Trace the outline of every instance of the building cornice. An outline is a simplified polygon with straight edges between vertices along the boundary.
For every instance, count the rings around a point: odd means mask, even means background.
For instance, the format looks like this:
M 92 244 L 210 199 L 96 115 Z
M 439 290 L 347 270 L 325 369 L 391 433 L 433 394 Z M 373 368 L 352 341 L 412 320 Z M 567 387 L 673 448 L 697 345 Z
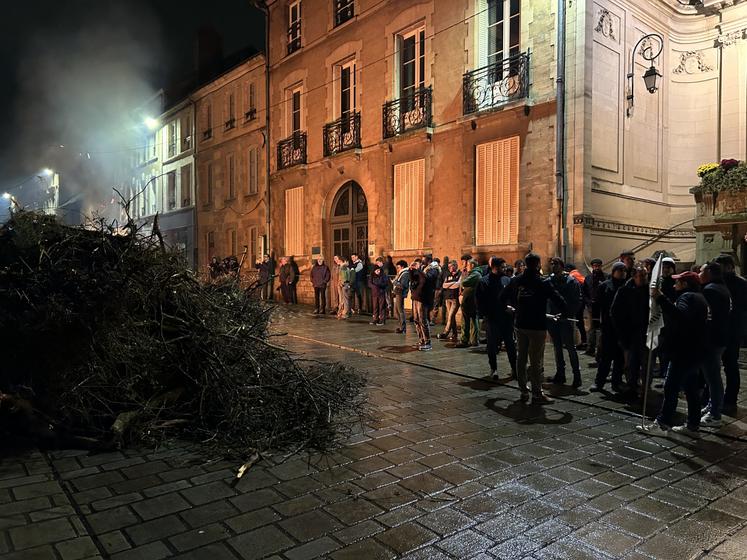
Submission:
M 690 239 L 695 237 L 695 230 L 691 228 L 679 228 L 675 229 L 663 228 L 619 222 L 611 220 L 600 219 L 590 214 L 578 214 L 573 217 L 573 224 L 582 226 L 587 229 L 598 231 L 603 231 L 648 236 L 659 236 L 663 239 L 669 238 L 686 239 Z

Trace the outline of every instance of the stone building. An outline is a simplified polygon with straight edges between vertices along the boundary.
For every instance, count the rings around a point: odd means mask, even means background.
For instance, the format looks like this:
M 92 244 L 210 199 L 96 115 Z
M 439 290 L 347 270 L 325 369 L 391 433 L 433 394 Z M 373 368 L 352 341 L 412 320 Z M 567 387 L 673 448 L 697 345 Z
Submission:
M 482 255 L 499 254 L 512 260 L 533 249 L 545 255 L 554 254 L 558 236 L 553 159 L 555 111 L 554 74 L 555 30 L 551 2 L 506 0 L 403 1 L 359 0 L 304 0 L 270 2 L 271 136 L 276 155 L 272 162 L 272 246 L 277 254 L 295 255 L 303 271 L 313 256 L 322 254 L 329 262 L 334 254 L 369 256 L 390 255 L 396 260 L 426 253 L 457 258 L 466 252 Z M 310 299 L 306 274 L 298 288 L 301 299 Z
M 182 251 L 191 266 L 195 264 L 195 181 L 194 106 L 189 100 L 182 100 L 163 111 L 163 93 L 149 103 L 149 108 L 158 107 L 158 110 L 138 115 L 138 126 L 142 128 L 142 146 L 133 155 L 132 167 L 128 198 L 132 198 L 129 214 L 148 231 L 152 226 L 157 213 L 158 224 L 167 245 Z
M 264 120 L 265 101 L 264 56 L 257 54 L 241 62 L 197 89 L 190 97 L 194 104 L 197 123 L 196 127 L 198 198 L 195 202 L 197 226 L 198 270 L 203 271 L 212 257 L 236 256 L 240 261 L 246 247 L 245 266 L 250 269 L 265 245 L 265 216 L 264 201 L 265 153 Z

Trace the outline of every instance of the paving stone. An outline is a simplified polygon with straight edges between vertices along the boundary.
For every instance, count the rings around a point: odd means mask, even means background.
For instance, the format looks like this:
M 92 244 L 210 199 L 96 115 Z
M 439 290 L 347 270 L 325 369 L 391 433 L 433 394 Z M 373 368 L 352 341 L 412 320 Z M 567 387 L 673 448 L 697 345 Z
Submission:
M 389 560 L 397 557 L 396 553 L 388 549 L 373 539 L 369 538 L 341 549 L 331 554 L 330 557 L 334 560 L 360 560 L 365 558 L 367 560 Z
M 227 498 L 236 495 L 235 491 L 222 481 L 217 481 L 186 489 L 180 492 L 181 495 L 194 505 L 200 505 L 223 498 Z
M 414 522 L 409 522 L 397 527 L 388 529 L 381 533 L 377 534 L 375 538 L 390 548 L 395 550 L 399 554 L 404 554 L 425 544 L 435 542 L 438 538 L 437 534 Z
M 382 509 L 371 502 L 362 498 L 350 499 L 326 506 L 325 511 L 329 512 L 343 523 L 347 525 L 351 525 L 370 518 L 382 513 Z
M 100 512 L 87 516 L 87 521 L 91 526 L 95 533 L 99 534 L 136 524 L 140 521 L 131 509 L 127 505 L 117 508 Z
M 305 542 L 322 536 L 332 532 L 343 526 L 331 516 L 321 510 L 316 510 L 293 517 L 282 521 L 278 523 L 280 527 L 300 542 Z
M 210 523 L 234 517 L 240 512 L 227 500 L 220 500 L 205 505 L 181 512 L 181 516 L 192 528 L 197 528 Z
M 135 545 L 138 546 L 184 532 L 189 529 L 177 515 L 168 515 L 127 528 L 124 531 Z
M 97 536 L 98 541 L 100 542 L 104 550 L 110 555 L 131 548 L 131 546 L 127 539 L 121 531 L 113 531 L 111 532 L 102 534 Z
M 338 543 L 329 537 L 324 537 L 285 552 L 284 555 L 291 560 L 309 560 L 318 558 L 335 550 L 341 546 Z
M 58 552 L 64 560 L 79 560 L 99 555 L 99 552 L 96 546 L 90 537 L 79 537 L 74 539 L 57 543 L 55 546 Z
M 442 537 L 465 529 L 475 524 L 474 520 L 455 509 L 449 508 L 443 508 L 435 511 L 419 518 L 418 523 L 431 530 Z
M 15 550 L 21 550 L 45 544 L 54 543 L 73 538 L 78 536 L 75 530 L 71 524 L 67 519 L 56 519 L 52 520 L 36 523 L 23 527 L 17 527 L 9 530 L 9 536 Z
M 179 480 L 158 485 L 143 489 L 142 493 L 146 497 L 154 497 L 188 488 L 191 486 L 189 482 L 185 480 Z
M 53 547 L 49 545 L 44 546 L 39 546 L 15 552 L 11 552 L 3 555 L 3 560 L 49 560 L 57 557 Z
M 173 555 L 170 549 L 161 541 L 156 541 L 148 544 L 117 553 L 112 556 L 112 560 L 160 560 L 166 558 L 171 558 Z
M 203 560 L 207 559 L 212 560 L 236 560 L 236 553 L 232 551 L 229 545 L 222 542 L 218 542 L 183 553 L 173 557 L 176 560 Z M 272 557 L 276 560 L 282 560 L 278 557 Z
M 640 538 L 625 534 L 599 522 L 592 522 L 574 533 L 575 536 L 586 543 L 589 547 L 615 558 L 621 557 L 630 551 L 634 549 L 641 540 Z
M 98 487 L 109 486 L 117 482 L 125 480 L 123 476 L 118 471 L 109 471 L 76 478 L 73 480 L 73 484 L 78 491 L 83 491 Z
M 189 503 L 177 493 L 173 493 L 147 499 L 136 503 L 130 506 L 146 521 L 154 518 L 185 510 L 190 508 Z
M 177 550 L 181 552 L 207 545 L 211 543 L 225 539 L 231 535 L 230 531 L 220 523 L 215 523 L 171 537 L 169 541 Z
M 235 533 L 241 533 L 255 529 L 281 519 L 281 515 L 269 508 L 262 508 L 262 509 L 251 511 L 229 519 L 225 522 Z
M 663 527 L 665 523 L 652 518 L 627 509 L 621 509 L 604 516 L 603 521 L 620 528 L 633 535 L 644 538 L 651 536 Z
M 91 508 L 96 511 L 100 511 L 129 504 L 135 502 L 142 500 L 143 498 L 140 494 L 132 492 L 134 493 L 123 494 L 95 501 L 90 504 Z
M 49 481 L 32 484 L 29 484 L 13 488 L 12 490 L 15 500 L 24 500 L 37 497 L 63 493 L 63 491 L 59 484 L 55 481 Z
M 17 514 L 27 513 L 32 511 L 36 511 L 48 509 L 51 505 L 49 497 L 43 496 L 41 497 L 33 498 L 26 500 L 14 502 L 3 505 L 2 510 L 3 516 L 11 516 Z
M 237 551 L 241 558 L 252 559 L 260 558 L 283 550 L 291 547 L 296 544 L 275 526 L 271 525 L 242 534 L 228 540 L 228 543 Z
M 702 549 L 691 543 L 673 538 L 665 534 L 660 534 L 655 536 L 637 548 L 638 550 L 658 560 L 680 560 L 684 558 L 692 558 L 702 553 Z
M 243 512 L 254 510 L 283 501 L 286 499 L 272 489 L 261 489 L 230 498 L 230 502 L 238 509 Z
M 350 544 L 352 543 L 374 535 L 386 529 L 373 520 L 366 520 L 346 528 L 333 533 L 333 536 L 344 544 Z
M 465 530 L 437 543 L 436 546 L 450 554 L 455 558 L 470 558 L 479 553 L 487 550 L 494 545 L 493 541 L 478 533 L 472 530 Z

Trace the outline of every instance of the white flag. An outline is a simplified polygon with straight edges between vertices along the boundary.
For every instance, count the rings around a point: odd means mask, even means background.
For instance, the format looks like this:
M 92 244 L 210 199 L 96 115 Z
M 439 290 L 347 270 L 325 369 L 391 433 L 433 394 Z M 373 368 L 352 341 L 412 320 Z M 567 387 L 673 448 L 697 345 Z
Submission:
M 663 315 L 661 308 L 654 298 L 650 296 L 649 305 L 649 318 L 647 332 L 647 346 L 650 350 L 654 350 L 658 345 L 658 340 L 660 332 L 664 324 Z M 656 288 L 660 286 L 663 253 L 661 253 L 652 271 L 651 276 L 650 289 Z

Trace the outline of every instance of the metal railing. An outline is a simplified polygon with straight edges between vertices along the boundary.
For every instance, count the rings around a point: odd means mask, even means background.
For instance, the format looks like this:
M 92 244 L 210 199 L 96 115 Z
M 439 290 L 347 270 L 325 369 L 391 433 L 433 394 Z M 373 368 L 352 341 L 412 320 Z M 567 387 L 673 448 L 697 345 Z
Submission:
M 324 155 L 325 157 L 348 150 L 361 147 L 361 117 L 360 112 L 351 112 L 346 115 L 332 122 L 325 125 L 323 129 L 323 137 Z
M 384 103 L 383 108 L 383 137 L 387 139 L 415 129 L 432 126 L 432 86 L 416 89 L 412 93 L 398 99 Z
M 236 122 L 236 121 L 235 117 L 231 117 L 225 122 L 224 127 L 225 125 L 225 130 L 229 130 L 235 128 Z
M 528 97 L 528 89 L 529 53 L 520 53 L 511 57 L 467 73 L 463 74 L 463 110 L 465 115 L 497 107 L 514 100 Z
M 336 0 L 335 10 L 336 8 L 335 17 L 335 26 L 338 26 L 353 18 L 354 14 L 354 0 Z
M 288 28 L 288 42 L 287 51 L 288 55 L 289 55 L 301 48 L 301 22 L 302 21 L 298 20 L 290 24 Z
M 279 142 L 277 146 L 277 166 L 279 170 L 288 168 L 297 165 L 306 163 L 307 136 L 305 132 L 296 132 L 289 137 Z

